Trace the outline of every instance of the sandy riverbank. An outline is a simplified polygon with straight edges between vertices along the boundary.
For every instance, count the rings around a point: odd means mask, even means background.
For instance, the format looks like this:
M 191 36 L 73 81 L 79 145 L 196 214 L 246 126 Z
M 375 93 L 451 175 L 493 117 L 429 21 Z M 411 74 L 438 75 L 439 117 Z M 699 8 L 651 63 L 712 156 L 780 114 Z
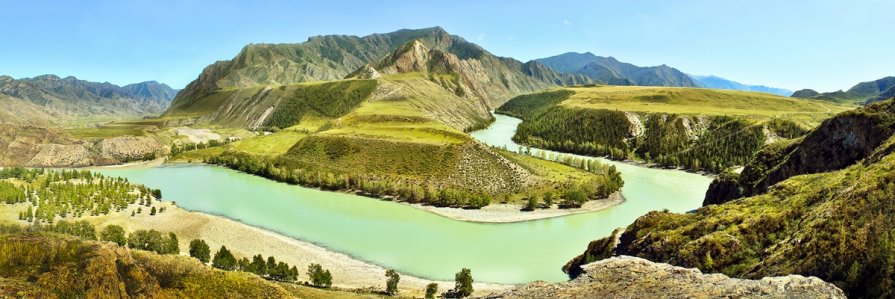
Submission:
M 200 238 L 206 241 L 214 252 L 223 245 L 233 252 L 237 257 L 250 257 L 254 255 L 273 256 L 280 260 L 304 269 L 311 263 L 318 263 L 332 272 L 334 285 L 341 288 L 383 288 L 385 280 L 385 269 L 379 266 L 355 259 L 347 255 L 335 252 L 311 243 L 298 240 L 222 217 L 184 210 L 173 205 L 169 202 L 156 202 L 154 206 L 165 207 L 166 211 L 150 217 L 144 208 L 144 213 L 130 218 L 131 210 L 136 209 L 135 204 L 122 212 L 114 212 L 109 215 L 95 216 L 88 216 L 81 218 L 95 224 L 98 230 L 105 226 L 114 224 L 123 226 L 128 232 L 141 229 L 154 229 L 164 232 L 175 232 L 178 236 L 182 254 L 187 254 L 189 242 L 194 239 Z M 417 292 L 424 289 L 426 285 L 432 281 L 402 273 L 399 287 L 408 292 Z M 26 208 L 26 203 L 15 205 L 0 205 L 0 222 L 27 223 L 17 220 L 18 212 Z M 494 291 L 508 289 L 513 285 L 475 283 L 476 295 L 485 295 Z M 436 281 L 440 290 L 453 289 L 453 281 Z M 299 280 L 307 280 L 306 274 L 301 271 Z
M 492 204 L 479 209 L 469 209 L 437 207 L 418 204 L 405 204 L 413 207 L 422 210 L 455 220 L 472 222 L 493 223 L 506 223 L 528 221 L 572 215 L 576 214 L 592 212 L 604 209 L 620 204 L 625 200 L 620 192 L 616 192 L 604 199 L 586 202 L 581 208 L 565 209 L 561 209 L 554 206 L 549 209 L 538 209 L 534 211 L 527 212 L 521 210 L 524 206 L 520 204 Z

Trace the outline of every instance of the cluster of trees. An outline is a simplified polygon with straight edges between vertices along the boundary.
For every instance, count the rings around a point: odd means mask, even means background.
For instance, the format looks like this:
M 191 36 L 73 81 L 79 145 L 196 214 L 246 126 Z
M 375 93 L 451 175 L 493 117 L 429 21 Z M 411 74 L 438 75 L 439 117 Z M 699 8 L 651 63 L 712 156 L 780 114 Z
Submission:
M 307 171 L 303 169 L 288 167 L 281 161 L 267 159 L 244 153 L 234 152 L 228 152 L 209 159 L 208 163 L 217 164 L 241 171 L 257 175 L 278 181 L 330 190 L 339 190 L 356 191 L 368 196 L 404 201 L 412 203 L 420 203 L 443 207 L 480 208 L 489 205 L 495 196 L 487 193 L 476 193 L 454 188 L 437 188 L 432 184 L 406 179 L 359 174 L 352 174 L 336 173 L 325 171 Z
M 297 88 L 291 96 L 284 98 L 266 120 L 265 126 L 281 128 L 286 128 L 298 124 L 306 113 L 312 111 L 327 117 L 338 117 L 352 110 L 362 102 L 375 90 L 376 80 L 347 80 L 313 85 L 305 85 Z M 280 88 L 285 91 L 285 85 Z
M 565 154 L 549 153 L 545 151 L 532 151 L 530 146 L 525 148 L 519 147 L 518 153 L 554 162 L 590 172 L 598 175 L 607 176 L 613 181 L 618 184 L 620 188 L 623 182 L 620 173 L 614 165 L 606 164 L 592 158 L 583 158 Z
M 85 220 L 71 222 L 63 220 L 53 224 L 42 224 L 36 223 L 28 227 L 28 230 L 34 232 L 50 232 L 69 235 L 88 240 L 96 240 L 112 242 L 120 246 L 127 246 L 132 249 L 137 249 L 151 251 L 161 254 L 179 254 L 178 240 L 176 234 L 170 233 L 165 237 L 161 232 L 154 230 L 138 230 L 125 237 L 126 233 L 123 227 L 116 225 L 108 225 L 97 235 L 96 227 L 92 224 Z
M 566 182 L 562 188 L 563 192 L 556 198 L 552 192 L 547 192 L 541 195 L 529 194 L 523 199 L 526 203 L 522 211 L 532 211 L 538 208 L 550 208 L 555 201 L 559 201 L 560 208 L 568 208 L 579 207 L 587 201 L 605 198 L 622 188 L 624 183 L 620 173 L 615 166 L 602 163 L 594 159 L 583 158 L 565 154 L 549 153 L 542 151 L 532 151 L 530 147 L 523 148 L 519 147 L 518 153 L 554 162 L 584 170 L 599 175 L 586 181 Z
M 604 156 L 614 159 L 638 159 L 666 166 L 708 171 L 717 173 L 731 166 L 744 165 L 764 144 L 767 138 L 764 133 L 765 128 L 783 138 L 795 138 L 807 132 L 798 125 L 788 120 L 775 119 L 759 124 L 745 119 L 725 116 L 713 116 L 703 129 L 698 129 L 692 124 L 686 126 L 685 116 L 654 113 L 642 116 L 643 131 L 640 136 L 630 136 L 630 122 L 624 112 L 618 111 L 569 108 L 555 106 L 542 109 L 540 113 L 523 114 L 525 121 L 519 125 L 513 140 L 519 143 L 541 148 L 592 156 Z
M 561 102 L 571 96 L 574 92 L 570 90 L 556 90 L 538 93 L 522 95 L 515 97 L 496 110 L 497 113 L 516 117 L 524 120 L 528 120 L 545 112 L 545 110 Z
M 325 269 L 320 265 L 315 263 L 311 263 L 308 268 L 307 273 L 310 279 L 310 283 L 315 286 L 322 287 L 330 287 L 332 283 L 332 276 L 329 270 Z
M 209 245 L 203 240 L 199 239 L 193 239 L 189 245 L 189 255 L 206 264 L 210 261 L 212 266 L 216 268 L 228 271 L 240 271 L 253 273 L 267 279 L 272 280 L 288 282 L 293 282 L 297 280 L 299 273 L 297 267 L 291 266 L 287 263 L 280 261 L 278 263 L 272 255 L 265 260 L 260 254 L 255 256 L 250 260 L 247 258 L 238 259 L 224 245 L 211 257 Z
M 542 148 L 595 156 L 607 156 L 617 159 L 626 159 L 629 151 L 628 146 L 625 141 L 629 136 L 629 121 L 623 112 L 606 110 L 599 110 L 568 108 L 555 106 L 539 114 L 531 116 L 519 125 L 513 138 L 516 142 Z
M 221 140 L 209 140 L 208 142 L 190 143 L 176 143 L 171 146 L 170 156 L 175 156 L 181 153 L 194 150 L 203 149 L 222 146 L 230 143 L 230 139 L 225 139 Z
M 23 167 L 13 167 L 9 168 L 4 168 L 0 169 L 0 179 L 7 179 L 14 178 L 26 181 L 27 182 L 32 182 L 38 177 L 46 173 L 46 169 L 27 169 Z
M 24 188 L 15 185 L 9 182 L 4 181 L 0 181 L 0 200 L 7 204 L 14 204 L 24 202 L 26 201 L 25 192 Z
M 20 212 L 19 219 L 34 222 L 52 223 L 56 217 L 80 217 L 86 214 L 91 216 L 106 214 L 115 211 L 123 211 L 131 204 L 138 203 L 147 207 L 152 205 L 153 200 L 161 197 L 161 191 L 143 186 L 131 184 L 124 178 L 111 178 L 84 170 L 72 170 L 50 171 L 39 169 L 31 170 L 27 169 L 13 168 L 0 170 L 0 179 L 18 179 L 26 183 L 18 185 L 0 181 L 0 201 L 7 204 L 26 203 L 31 203 L 25 211 Z

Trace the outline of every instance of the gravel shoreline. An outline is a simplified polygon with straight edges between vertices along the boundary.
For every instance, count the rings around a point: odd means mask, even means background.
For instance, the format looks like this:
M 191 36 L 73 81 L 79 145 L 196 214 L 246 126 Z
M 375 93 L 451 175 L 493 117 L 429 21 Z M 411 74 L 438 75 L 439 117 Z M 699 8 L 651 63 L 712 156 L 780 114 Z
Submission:
M 548 209 L 539 209 L 527 212 L 521 210 L 524 206 L 520 204 L 492 204 L 479 209 L 465 209 L 459 208 L 437 207 L 419 204 L 401 203 L 409 206 L 455 220 L 460 221 L 486 223 L 505 223 L 520 222 L 559 217 L 567 216 L 577 214 L 593 212 L 608 208 L 622 203 L 626 200 L 619 191 L 613 193 L 608 197 L 604 199 L 589 201 L 579 208 L 565 209 L 560 209 L 554 206 Z

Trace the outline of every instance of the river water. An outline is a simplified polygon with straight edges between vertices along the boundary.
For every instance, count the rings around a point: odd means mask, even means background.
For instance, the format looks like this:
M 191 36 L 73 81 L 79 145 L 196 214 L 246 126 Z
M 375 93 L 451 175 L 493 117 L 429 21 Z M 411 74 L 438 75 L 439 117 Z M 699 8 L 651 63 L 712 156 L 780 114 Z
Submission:
M 320 245 L 387 268 L 429 279 L 452 280 L 454 273 L 465 267 L 470 268 L 476 281 L 499 283 L 524 283 L 536 280 L 552 282 L 567 280 L 567 276 L 560 269 L 564 263 L 584 250 L 590 241 L 606 236 L 615 228 L 626 226 L 638 217 L 652 210 L 668 209 L 675 212 L 684 212 L 699 207 L 711 179 L 684 171 L 655 169 L 600 159 L 617 166 L 625 182 L 622 192 L 627 201 L 617 206 L 595 212 L 541 220 L 502 224 L 473 223 L 457 221 L 400 204 L 348 194 L 324 191 L 276 182 L 217 166 L 201 165 L 184 165 L 129 169 L 101 169 L 104 174 L 127 177 L 131 181 L 162 190 L 164 200 L 174 201 L 184 209 L 224 216 L 247 224 Z M 519 147 L 510 140 L 520 119 L 495 114 L 496 120 L 489 128 L 471 133 L 474 138 L 490 145 L 505 146 L 512 151 Z

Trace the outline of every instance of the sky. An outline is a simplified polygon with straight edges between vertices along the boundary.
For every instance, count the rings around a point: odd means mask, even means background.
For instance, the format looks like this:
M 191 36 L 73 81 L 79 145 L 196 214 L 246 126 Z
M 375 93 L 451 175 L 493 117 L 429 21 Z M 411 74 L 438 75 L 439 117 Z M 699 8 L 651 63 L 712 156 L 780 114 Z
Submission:
M 49 74 L 78 77 L 86 80 L 124 84 L 155 80 L 180 89 L 197 77 L 203 68 L 214 61 L 231 59 L 248 43 L 301 43 L 311 36 L 333 34 L 364 35 L 389 32 L 404 28 L 442 27 L 499 55 L 525 61 L 571 52 L 588 52 L 643 66 L 667 64 L 689 74 L 714 75 L 749 84 L 760 84 L 791 89 L 811 88 L 822 92 L 846 89 L 861 81 L 868 81 L 895 74 L 895 40 L 890 36 L 895 26 L 895 0 L 816 1 L 720 1 L 716 0 L 640 1 L 343 1 L 242 1 L 220 0 L 198 1 L 146 0 L 83 1 L 0 0 L 4 12 L 0 20 L 0 74 L 18 78 Z

